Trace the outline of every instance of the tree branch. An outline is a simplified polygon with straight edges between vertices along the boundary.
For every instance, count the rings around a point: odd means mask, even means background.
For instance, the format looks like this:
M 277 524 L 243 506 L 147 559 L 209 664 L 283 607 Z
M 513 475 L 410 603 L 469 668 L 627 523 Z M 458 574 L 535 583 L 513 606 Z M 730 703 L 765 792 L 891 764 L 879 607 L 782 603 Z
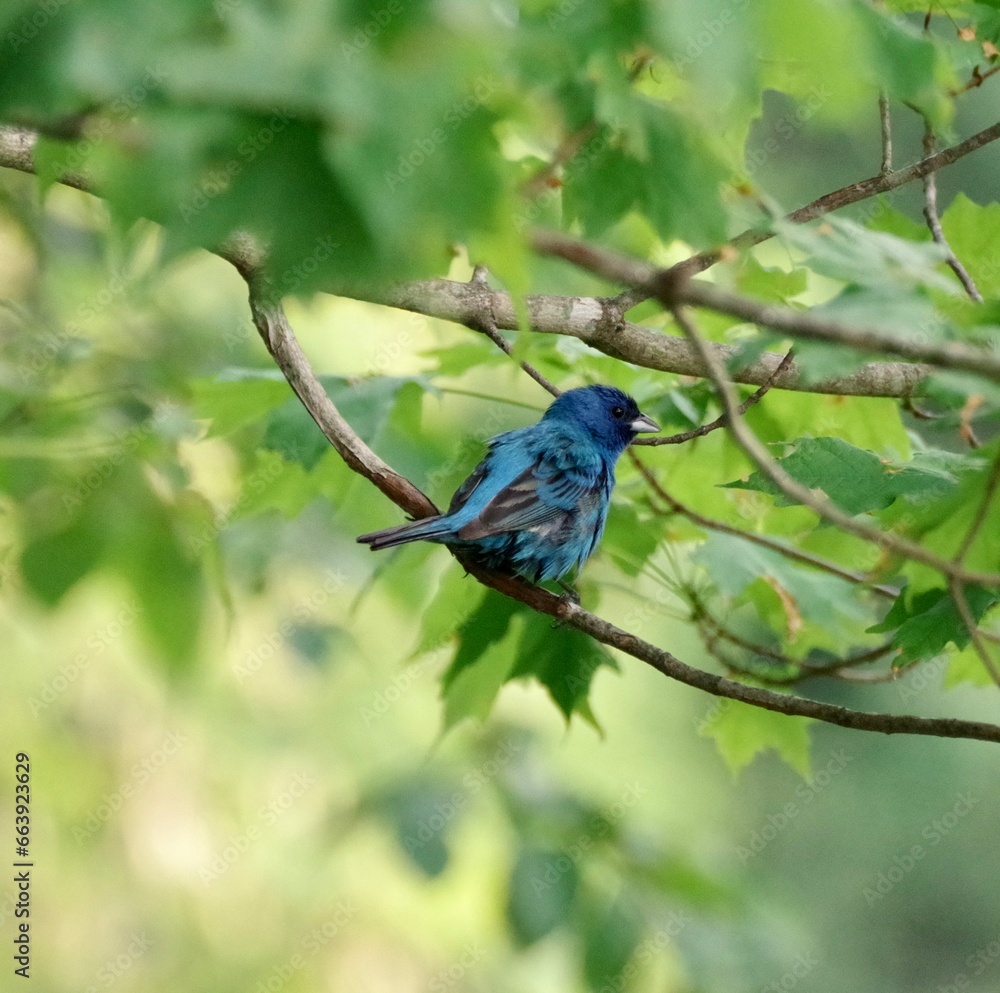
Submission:
M 532 332 L 573 336 L 607 355 L 651 369 L 704 378 L 707 369 L 687 342 L 623 320 L 623 310 L 618 300 L 540 295 L 528 297 L 525 302 Z M 851 373 L 815 383 L 806 383 L 793 363 L 776 375 L 781 358 L 768 352 L 732 375 L 735 382 L 756 386 L 771 382 L 772 388 L 825 394 L 882 397 L 905 397 L 915 392 L 927 369 L 910 363 L 882 362 L 867 364 Z M 497 329 L 519 330 L 517 314 L 510 295 L 477 286 L 440 279 L 413 283 L 383 294 L 373 301 L 480 329 L 484 318 L 491 314 Z M 39 135 L 25 128 L 0 125 L 0 166 L 35 174 L 34 149 Z M 237 236 L 220 249 L 210 249 L 238 267 L 253 262 L 255 249 Z M 60 177 L 60 183 L 97 195 L 88 177 L 73 173 Z M 737 349 L 731 346 L 712 346 L 727 365 Z
M 725 371 L 706 347 L 697 329 L 680 307 L 675 304 L 672 309 L 675 319 L 695 346 L 701 351 L 727 412 L 729 431 L 754 464 L 789 498 L 808 507 L 824 519 L 845 531 L 897 554 L 925 564 L 951 578 L 1000 588 L 1000 574 L 969 573 L 958 563 L 944 559 L 915 542 L 867 525 L 842 510 L 821 491 L 817 493 L 797 481 L 775 460 L 739 414 L 732 387 L 726 377 Z
M 880 121 L 881 143 L 882 154 L 881 158 L 880 175 L 885 176 L 892 172 L 892 163 L 893 153 L 891 116 L 888 96 L 885 91 L 881 91 L 878 100 Z
M 945 236 L 940 222 L 937 203 L 936 173 L 931 171 L 923 179 L 924 198 L 925 202 L 923 213 L 935 243 L 942 247 L 946 253 L 945 262 L 951 268 L 971 299 L 979 303 L 983 302 L 983 298 L 970 274 L 955 254 Z M 925 117 L 925 130 L 923 140 L 924 155 L 927 156 L 933 153 L 936 143 L 935 132 Z
M 631 448 L 626 452 L 632 462 L 656 494 L 672 511 L 686 517 L 699 527 L 731 535 L 841 578 L 848 582 L 859 584 L 888 599 L 896 599 L 901 591 L 891 586 L 874 583 L 864 575 L 851 571 L 835 563 L 764 535 L 742 529 L 720 520 L 706 517 L 679 501 L 666 491 L 651 471 Z
M 655 646 L 589 612 L 568 599 L 557 596 L 517 578 L 491 573 L 456 556 L 466 570 L 483 584 L 557 620 L 570 625 L 598 641 L 646 663 L 668 677 L 709 693 L 788 715 L 806 717 L 858 730 L 976 739 L 1000 743 L 1000 726 L 948 718 L 934 718 L 862 712 L 751 686 L 694 668 Z M 256 273 L 241 263 L 239 270 L 249 283 L 253 320 L 280 370 L 352 470 L 374 483 L 396 504 L 418 516 L 433 505 L 413 486 L 374 455 L 338 413 L 332 401 L 323 392 L 323 399 L 313 394 L 320 386 L 279 305 L 269 302 L 255 283 Z
M 938 171 L 1000 137 L 1000 121 L 956 144 L 903 169 L 880 174 L 828 193 L 806 205 L 785 215 L 784 221 L 791 223 L 806 223 L 824 215 L 881 194 L 886 193 Z M 722 253 L 719 249 L 697 254 L 675 265 L 668 271 L 675 276 L 691 276 L 706 270 L 720 260 Z M 770 239 L 774 234 L 768 229 L 749 229 L 729 241 L 729 246 L 739 251 L 745 250 Z M 636 285 L 618 296 L 615 301 L 626 311 L 654 295 L 641 285 Z
M 714 431 L 725 426 L 727 418 L 724 412 L 713 421 L 682 433 L 666 436 L 659 436 L 644 438 L 636 438 L 631 444 L 656 448 L 663 445 L 681 444 L 705 436 Z M 774 374 L 752 394 L 740 403 L 738 409 L 741 414 L 760 401 L 772 387 L 775 379 L 780 376 L 791 363 L 793 351 L 789 350 L 776 368 Z
M 623 320 L 614 301 L 605 298 L 532 295 L 523 299 L 531 332 L 571 336 L 610 356 L 649 369 L 704 378 L 708 371 L 695 349 L 682 339 Z M 731 374 L 734 382 L 758 387 L 770 382 L 771 388 L 825 394 L 896 398 L 913 394 L 928 371 L 925 366 L 896 362 L 868 363 L 851 373 L 807 384 L 793 361 L 782 367 L 783 356 L 767 352 Z M 407 284 L 381 294 L 376 302 L 479 329 L 485 315 L 491 316 L 497 328 L 512 331 L 520 328 L 517 312 L 510 294 L 450 280 L 438 279 Z M 712 350 L 728 366 L 737 352 L 736 346 L 712 345 Z
M 903 733 L 1000 742 L 1000 727 L 982 722 L 862 712 L 746 685 L 691 667 L 662 650 L 592 614 L 572 602 L 512 577 L 488 573 L 471 563 L 462 563 L 480 582 L 648 664 L 669 677 L 709 693 L 789 715 L 806 717 L 849 728 L 891 734 Z M 237 236 L 216 253 L 230 261 L 247 281 L 253 320 L 270 354 L 307 410 L 348 466 L 383 491 L 393 502 L 417 518 L 437 512 L 437 508 L 420 490 L 380 459 L 354 432 L 322 388 L 298 343 L 282 309 L 261 277 L 261 252 L 250 238 Z M 0 126 L 0 165 L 34 173 L 34 147 L 38 135 L 23 128 Z M 59 181 L 82 190 L 93 191 L 85 176 L 66 175 Z M 711 370 L 724 352 L 698 350 L 705 368 Z M 585 299 L 551 298 L 564 311 L 587 305 Z M 760 378 L 760 385 L 772 374 L 773 368 Z M 731 421 L 735 403 L 728 410 Z
M 685 274 L 678 276 L 675 269 L 661 270 L 649 263 L 583 242 L 556 232 L 538 231 L 533 234 L 534 245 L 541 253 L 561 258 L 604 278 L 645 288 L 669 308 L 684 304 L 702 307 L 777 331 L 792 338 L 839 344 L 862 351 L 896 355 L 908 360 L 970 372 L 1000 383 L 1000 355 L 995 350 L 977 347 L 954 341 L 924 343 L 920 340 L 888 334 L 873 328 L 857 328 L 781 305 L 766 303 L 721 290 L 706 282 L 688 279 Z M 709 348 L 715 365 L 720 361 L 719 348 Z M 930 370 L 921 368 L 921 376 Z M 697 352 L 704 360 L 704 351 Z

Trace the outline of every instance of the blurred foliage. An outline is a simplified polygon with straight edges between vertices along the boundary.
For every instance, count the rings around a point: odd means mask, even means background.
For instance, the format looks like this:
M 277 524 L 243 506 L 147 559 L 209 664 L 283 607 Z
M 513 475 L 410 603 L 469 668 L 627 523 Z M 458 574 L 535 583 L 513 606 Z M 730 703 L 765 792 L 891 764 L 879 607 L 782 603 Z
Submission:
M 223 262 L 198 251 L 245 227 L 269 243 L 271 276 L 330 396 L 365 441 L 442 505 L 476 462 L 488 437 L 535 420 L 548 399 L 482 335 L 350 299 L 406 278 L 471 275 L 470 259 L 510 291 L 601 295 L 608 285 L 528 251 L 526 229 L 550 224 L 662 263 L 760 225 L 778 237 L 711 270 L 728 289 L 931 340 L 996 343 L 1000 260 L 995 145 L 940 174 L 942 228 L 988 300 L 978 308 L 966 301 L 921 220 L 919 189 L 908 187 L 806 228 L 776 221 L 786 209 L 878 171 L 877 92 L 891 98 L 897 163 L 918 158 L 925 118 L 947 142 L 993 123 L 997 79 L 965 87 L 997 65 L 997 4 L 937 4 L 925 31 L 925 4 L 768 0 L 435 2 L 29 0 L 0 11 L 0 119 L 40 127 L 39 179 L 5 173 L 0 188 L 0 584 L 11 662 L 0 714 L 6 751 L 33 755 L 36 978 L 37 990 L 635 990 L 910 989 L 928 981 L 953 988 L 997 965 L 995 896 L 979 864 L 998 810 L 983 746 L 869 740 L 689 692 L 475 585 L 440 548 L 411 546 L 373 558 L 352 540 L 401 516 L 333 454 L 271 363 L 248 320 L 245 285 Z M 668 511 L 624 459 L 606 537 L 579 582 L 584 604 L 690 662 L 771 680 L 887 643 L 901 679 L 888 686 L 817 680 L 809 691 L 848 707 L 994 716 L 984 668 L 938 576 L 922 564 L 896 561 L 779 498 L 721 431 L 687 444 L 641 452 L 673 497 L 730 525 L 771 536 L 901 588 L 894 600 Z M 997 445 L 1000 390 L 970 375 L 938 373 L 913 411 L 896 401 L 771 392 L 747 417 L 791 474 L 843 506 L 951 558 L 978 517 Z M 670 430 L 685 431 L 720 414 L 709 385 L 625 365 L 569 339 L 520 334 L 514 352 L 565 387 L 610 380 Z M 726 317 L 703 315 L 705 333 L 749 356 L 782 344 Z M 966 560 L 970 569 L 1000 569 L 1000 502 L 992 501 Z M 797 360 L 815 380 L 857 367 L 859 355 L 804 343 Z M 100 202 L 54 183 L 65 170 L 93 175 Z M 970 586 L 969 611 L 989 629 L 997 597 Z M 631 316 L 659 329 L 664 318 L 647 304 Z M 0 919 L 11 924 L 10 882 L 0 888 Z

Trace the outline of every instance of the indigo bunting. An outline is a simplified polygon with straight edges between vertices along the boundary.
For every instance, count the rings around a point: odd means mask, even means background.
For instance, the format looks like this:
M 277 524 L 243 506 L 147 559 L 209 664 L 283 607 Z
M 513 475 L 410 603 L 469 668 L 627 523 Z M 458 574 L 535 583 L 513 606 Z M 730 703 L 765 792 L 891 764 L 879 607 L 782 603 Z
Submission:
M 616 388 L 601 385 L 572 389 L 558 396 L 537 424 L 502 434 L 488 441 L 488 453 L 454 494 L 447 513 L 360 536 L 357 540 L 376 550 L 418 540 L 441 542 L 486 568 L 518 575 L 533 582 L 556 580 L 579 568 L 593 553 L 603 533 L 614 483 L 614 464 L 638 433 L 659 431 L 659 426 L 639 410 L 633 398 Z

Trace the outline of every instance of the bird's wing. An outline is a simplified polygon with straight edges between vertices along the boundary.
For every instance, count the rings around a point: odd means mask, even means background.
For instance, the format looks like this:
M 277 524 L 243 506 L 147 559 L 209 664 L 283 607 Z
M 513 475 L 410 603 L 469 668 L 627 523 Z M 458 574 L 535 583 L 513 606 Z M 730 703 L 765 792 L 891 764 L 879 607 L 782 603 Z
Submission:
M 539 451 L 531 465 L 490 499 L 478 514 L 459 529 L 456 536 L 464 540 L 472 540 L 494 534 L 533 528 L 556 520 L 575 510 L 584 497 L 603 485 L 607 475 L 607 469 L 598 451 L 579 445 L 578 440 L 571 438 L 555 438 Z M 466 483 L 471 494 L 489 468 L 485 459 Z

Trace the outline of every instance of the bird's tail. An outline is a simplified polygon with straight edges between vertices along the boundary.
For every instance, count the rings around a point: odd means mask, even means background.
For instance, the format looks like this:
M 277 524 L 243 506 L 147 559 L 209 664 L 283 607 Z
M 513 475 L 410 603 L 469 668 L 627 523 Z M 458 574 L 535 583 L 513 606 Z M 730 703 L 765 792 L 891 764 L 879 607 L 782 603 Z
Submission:
M 369 545 L 372 550 L 378 550 L 418 540 L 434 540 L 448 534 L 452 528 L 445 521 L 444 516 L 436 516 L 358 536 L 356 540 L 360 543 Z

